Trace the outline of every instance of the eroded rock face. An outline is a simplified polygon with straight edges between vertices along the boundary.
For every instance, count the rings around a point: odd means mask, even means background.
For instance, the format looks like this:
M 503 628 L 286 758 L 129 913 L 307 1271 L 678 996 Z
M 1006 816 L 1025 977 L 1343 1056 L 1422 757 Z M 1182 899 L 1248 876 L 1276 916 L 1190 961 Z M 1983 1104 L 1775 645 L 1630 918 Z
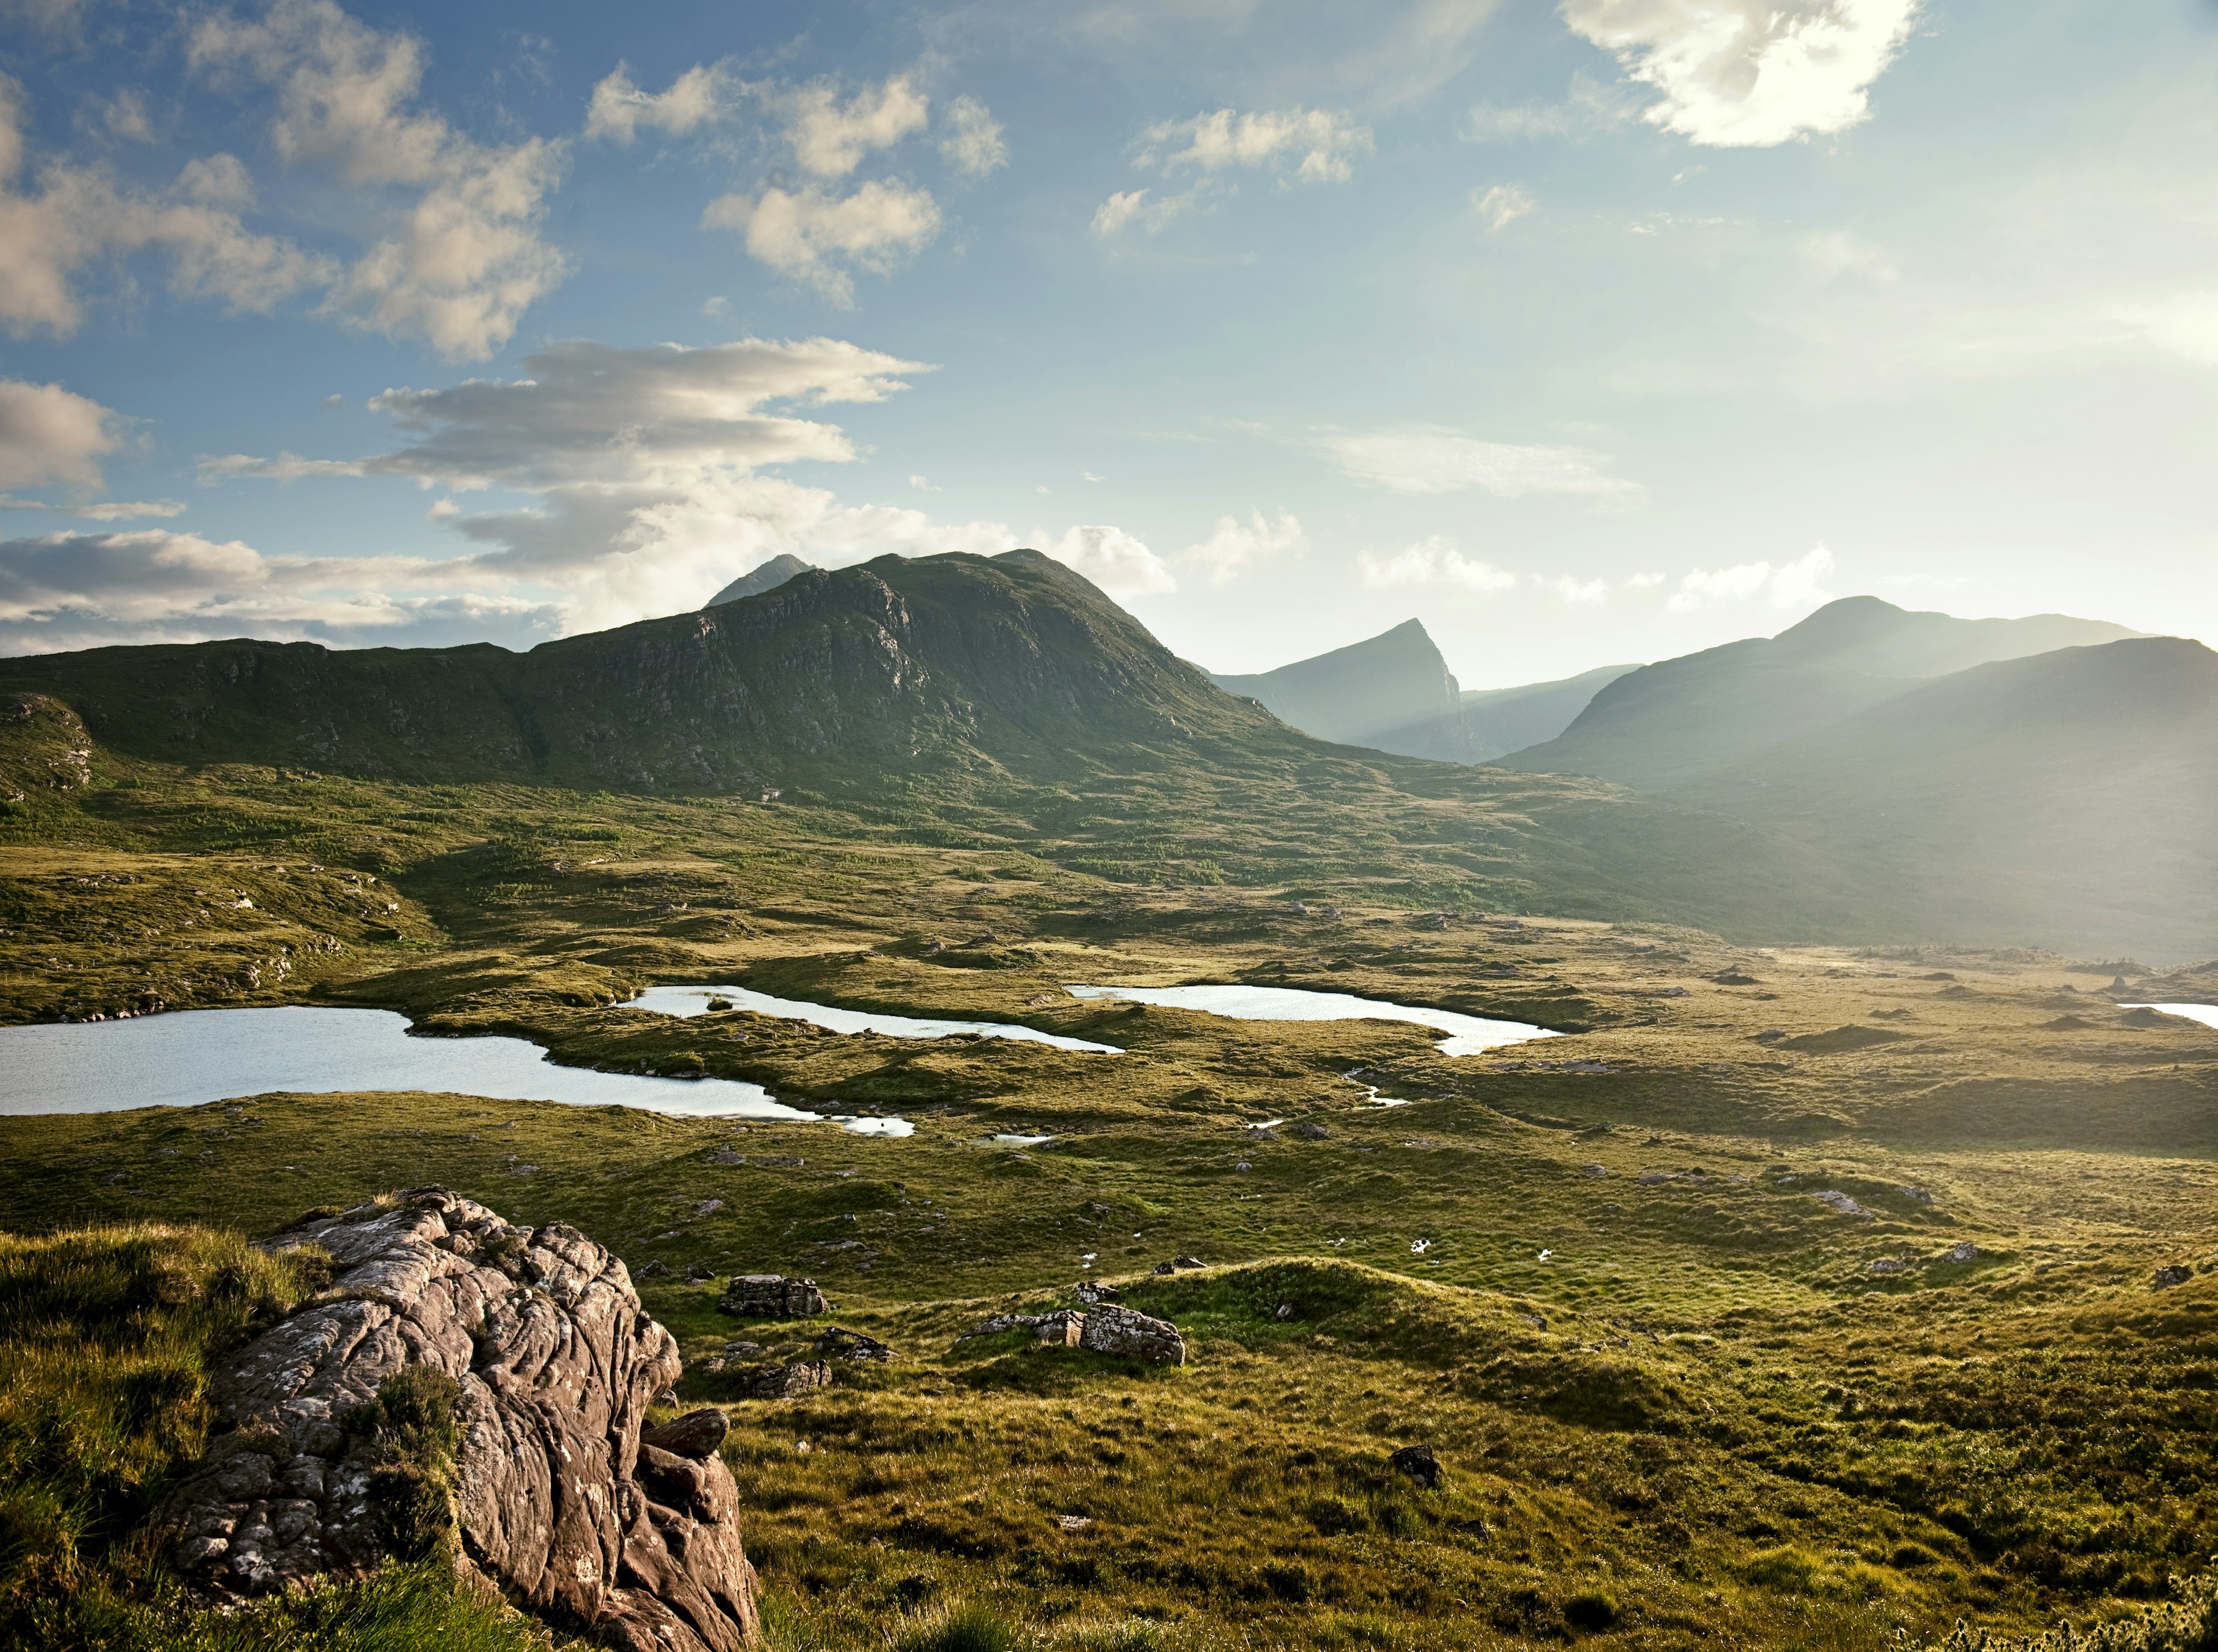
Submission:
M 1177 1366 L 1186 1364 L 1186 1352 L 1182 1338 L 1174 1325 L 1124 1307 L 1106 1304 L 1094 1307 L 1083 1315 L 1079 1346 L 1100 1353 Z
M 714 1452 L 688 1454 L 716 1429 L 700 1419 L 668 1448 L 640 1441 L 648 1401 L 677 1378 L 683 1365 L 672 1336 L 644 1313 L 622 1261 L 567 1226 L 517 1228 L 486 1208 L 443 1190 L 420 1190 L 392 1208 L 307 1222 L 269 1242 L 273 1250 L 320 1244 L 337 1263 L 333 1285 L 230 1359 L 212 1383 L 220 1429 L 204 1461 L 179 1488 L 164 1511 L 176 1568 L 189 1582 L 223 1599 L 267 1593 L 318 1575 L 358 1575 L 424 1535 L 395 1527 L 391 1468 L 357 1420 L 387 1377 L 410 1365 L 431 1366 L 455 1379 L 456 1438 L 449 1479 L 460 1558 L 521 1607 L 635 1652 L 735 1652 L 758 1631 L 754 1575 L 739 1542 L 734 1482 Z
M 768 1317 L 801 1317 L 823 1314 L 829 1309 L 822 1292 L 813 1279 L 772 1275 L 735 1275 L 731 1278 L 717 1305 L 720 1312 L 740 1316 Z

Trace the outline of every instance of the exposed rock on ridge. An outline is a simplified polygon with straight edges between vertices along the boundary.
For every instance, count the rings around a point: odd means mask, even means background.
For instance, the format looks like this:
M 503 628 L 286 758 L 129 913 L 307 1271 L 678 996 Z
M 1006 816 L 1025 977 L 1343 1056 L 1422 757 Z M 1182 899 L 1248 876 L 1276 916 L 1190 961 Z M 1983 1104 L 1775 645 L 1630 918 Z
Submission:
M 337 1263 L 333 1285 L 233 1357 L 212 1383 L 220 1432 L 165 1509 L 175 1564 L 189 1583 L 226 1599 L 270 1593 L 316 1575 L 358 1575 L 398 1549 L 376 1444 L 358 1420 L 390 1376 L 427 1366 L 454 1380 L 455 1439 L 449 1481 L 460 1565 L 488 1579 L 517 1606 L 635 1652 L 734 1652 L 756 1634 L 755 1577 L 739 1542 L 734 1482 L 714 1452 L 715 1426 L 662 1432 L 673 1451 L 640 1439 L 649 1400 L 678 1377 L 683 1364 L 671 1333 L 643 1312 L 623 1262 L 569 1227 L 516 1228 L 486 1208 L 441 1189 L 412 1191 L 393 1210 L 368 1205 L 338 1217 L 308 1220 L 268 1242 L 274 1250 L 321 1245 Z M 704 1439 L 709 1448 L 696 1458 L 683 1448 Z

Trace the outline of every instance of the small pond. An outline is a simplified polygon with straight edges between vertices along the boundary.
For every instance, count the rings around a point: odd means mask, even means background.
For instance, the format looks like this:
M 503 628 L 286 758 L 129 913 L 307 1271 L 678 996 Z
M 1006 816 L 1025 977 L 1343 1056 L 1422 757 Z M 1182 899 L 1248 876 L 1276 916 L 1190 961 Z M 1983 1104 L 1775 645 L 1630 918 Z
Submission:
M 1236 1019 L 1289 1021 L 1363 1019 L 1397 1020 L 1422 1025 L 1449 1035 L 1437 1045 L 1441 1054 L 1452 1057 L 1477 1054 L 1490 1049 L 1560 1035 L 1538 1025 L 1476 1017 L 1443 1010 L 1301 989 L 1242 985 L 1199 985 L 1162 988 L 1070 986 L 1066 990 L 1083 999 L 1127 999 L 1155 1005 L 1190 1009 Z
M 2121 1004 L 2118 1007 L 2124 1009 L 2147 1009 L 2195 1021 L 2218 1030 L 2218 1005 L 2193 1003 L 2156 1003 L 2153 1004 Z
M 1117 1047 L 1045 1032 L 1015 1023 L 920 1018 L 878 1012 L 843 1009 L 799 1000 L 790 1000 L 732 986 L 680 985 L 651 987 L 623 1006 L 682 1018 L 706 1013 L 711 999 L 724 1000 L 733 1008 L 769 1017 L 800 1020 L 842 1034 L 868 1032 L 901 1039 L 930 1039 L 961 1035 L 1039 1043 L 1069 1051 L 1122 1055 Z
M 286 1006 L 185 1012 L 115 1021 L 0 1027 L 0 1116 L 110 1111 L 151 1106 L 188 1106 L 274 1092 L 413 1091 L 455 1093 L 496 1100 L 546 1100 L 579 1105 L 619 1104 L 680 1116 L 728 1116 L 801 1121 L 818 1116 L 777 1103 L 757 1084 L 712 1079 L 688 1080 L 609 1073 L 551 1062 L 537 1046 L 510 1036 L 417 1037 L 400 1014 L 372 1009 Z M 872 1118 L 840 1121 L 862 1134 L 906 1135 L 905 1121 Z

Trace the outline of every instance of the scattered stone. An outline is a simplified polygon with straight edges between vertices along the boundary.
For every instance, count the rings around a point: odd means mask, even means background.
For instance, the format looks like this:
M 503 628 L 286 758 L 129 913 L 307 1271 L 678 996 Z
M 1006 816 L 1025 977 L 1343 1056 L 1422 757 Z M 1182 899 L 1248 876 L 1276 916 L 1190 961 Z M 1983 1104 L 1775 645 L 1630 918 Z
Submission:
M 1389 1465 L 1428 1488 L 1438 1488 L 1443 1482 L 1443 1470 L 1432 1448 L 1428 1445 L 1413 1445 L 1402 1448 L 1391 1454 Z
M 1236 1162 L 1234 1167 L 1236 1172 L 1252 1172 L 1254 1167 L 1252 1163 L 1246 1161 Z
M 717 1304 L 718 1311 L 739 1316 L 784 1318 L 813 1315 L 827 1312 L 829 1305 L 814 1279 L 765 1274 L 733 1276 Z
M 715 1270 L 707 1264 L 697 1262 L 689 1266 L 686 1271 L 685 1279 L 688 1284 L 697 1284 L 714 1280 Z
M 1868 1271 L 1874 1275 L 1893 1276 L 1909 1272 L 1911 1264 L 1905 1259 L 1895 1258 L 1881 1258 L 1873 1260 L 1868 1265 Z
M 1120 1293 L 1117 1287 L 1104 1284 L 1092 1284 L 1082 1281 L 1075 1286 L 1075 1294 L 1081 1303 L 1090 1306 L 1098 1302 L 1115 1303 L 1120 1300 Z
M 1590 1178 L 1601 1179 L 1606 1177 L 1608 1173 L 1606 1166 L 1598 1162 L 1588 1162 L 1581 1166 L 1582 1173 Z
M 1103 1305 L 1084 1315 L 1080 1346 L 1110 1356 L 1136 1358 L 1149 1363 L 1183 1366 L 1186 1357 L 1185 1343 L 1174 1325 L 1122 1306 Z
M 1061 1531 L 1067 1533 L 1081 1531 L 1090 1527 L 1093 1523 L 1090 1518 L 1078 1515 L 1063 1515 L 1059 1518 L 1058 1525 Z
M 697 1203 L 694 1208 L 694 1213 L 697 1217 L 709 1216 L 720 1211 L 724 1208 L 724 1202 L 720 1198 L 712 1197 Z
M 841 1327 L 828 1328 L 817 1340 L 814 1347 L 819 1354 L 852 1363 L 889 1363 L 895 1357 L 895 1352 L 889 1345 L 864 1334 Z
M 707 1154 L 705 1161 L 709 1165 L 722 1166 L 743 1166 L 748 1163 L 748 1156 L 726 1147 L 716 1148 Z
M 1292 1127 L 1292 1133 L 1298 1137 L 1307 1140 L 1321 1140 L 1328 1138 L 1331 1133 L 1328 1127 L 1317 1123 L 1305 1121 Z
M 672 1271 L 665 1262 L 658 1258 L 650 1261 L 634 1276 L 641 1281 L 669 1274 Z
M 1854 1216 L 1867 1216 L 1871 1214 L 1849 1196 L 1839 1191 L 1828 1189 L 1818 1191 L 1812 1197 L 1842 1215 Z
M 641 1431 L 641 1445 L 697 1461 L 713 1456 L 729 1431 L 729 1420 L 726 1413 L 716 1408 L 694 1410 L 672 1422 Z
M 1763 1030 L 1752 1036 L 1752 1041 L 1762 1043 L 1771 1043 L 1784 1040 L 1787 1036 L 1783 1030 L 1775 1027 Z
M 2181 1264 L 2158 1267 L 2154 1273 L 2153 1284 L 2155 1289 L 2168 1289 L 2187 1283 L 2193 1276 L 2194 1271 L 2190 1265 Z
M 1170 1265 L 1175 1271 L 1193 1270 L 1205 1268 L 1207 1265 L 1199 1259 L 1191 1255 L 1182 1254 L 1174 1256 Z
M 1978 1247 L 1972 1241 L 1965 1241 L 1957 1243 L 1944 1253 L 1942 1259 L 1948 1264 L 1962 1265 L 1978 1259 L 1981 1254 Z
M 265 1243 L 277 1252 L 320 1246 L 336 1265 L 332 1287 L 218 1364 L 208 1383 L 217 1423 L 208 1456 L 177 1487 L 157 1521 L 177 1573 L 194 1589 L 227 1602 L 278 1593 L 321 1576 L 363 1577 L 387 1558 L 413 1558 L 457 1536 L 456 1563 L 522 1607 L 628 1652 L 735 1652 L 759 1632 L 755 1578 L 739 1543 L 736 1486 L 720 1459 L 690 1460 L 641 1443 L 647 1406 L 682 1370 L 675 1340 L 643 1312 L 623 1263 L 571 1227 L 516 1228 L 486 1208 L 442 1189 L 422 1189 L 390 1208 L 376 1204 L 305 1222 Z M 450 1472 L 429 1480 L 366 1415 L 400 1373 L 436 1373 L 452 1396 L 456 1437 Z
M 1902 1197 L 1920 1206 L 1930 1207 L 1934 1202 L 1934 1196 L 1928 1189 L 1914 1186 L 1903 1186 L 1898 1190 Z
M 771 1366 L 755 1374 L 748 1388 L 751 1398 L 775 1400 L 796 1397 L 828 1385 L 833 1379 L 833 1368 L 827 1361 L 804 1361 L 784 1366 Z
M 1277 1308 L 1274 1318 L 1280 1322 L 1290 1321 L 1294 1315 L 1295 1310 L 1292 1303 L 1283 1303 Z

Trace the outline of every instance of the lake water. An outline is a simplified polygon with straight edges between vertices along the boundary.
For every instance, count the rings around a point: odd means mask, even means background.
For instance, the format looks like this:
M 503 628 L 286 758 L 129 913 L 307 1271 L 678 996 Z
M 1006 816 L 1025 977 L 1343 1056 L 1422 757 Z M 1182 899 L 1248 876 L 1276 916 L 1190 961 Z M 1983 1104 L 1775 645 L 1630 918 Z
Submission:
M 1199 985 L 1163 988 L 1072 986 L 1066 988 L 1079 999 L 1126 999 L 1155 1005 L 1190 1009 L 1236 1019 L 1295 1021 L 1374 1018 L 1402 1021 L 1426 1026 L 1449 1035 L 1437 1046 L 1444 1055 L 1469 1055 L 1493 1048 L 1561 1035 L 1537 1025 L 1470 1016 L 1453 1012 L 1301 989 L 1240 985 Z
M 2159 1003 L 2155 1004 L 2121 1004 L 2119 1007 L 2124 1009 L 2148 1009 L 2195 1021 L 2218 1030 L 2218 1005 L 2191 1003 Z
M 0 1115 L 99 1112 L 149 1106 L 187 1106 L 273 1092 L 322 1092 L 377 1090 L 449 1092 L 496 1100 L 544 1100 L 580 1105 L 620 1104 L 679 1116 L 717 1115 L 800 1121 L 818 1117 L 775 1102 L 759 1085 L 722 1080 L 685 1080 L 609 1073 L 553 1063 L 536 1045 L 505 1036 L 414 1037 L 398 1013 L 369 1009 L 288 1006 L 186 1012 L 122 1020 L 0 1028 Z M 900 1121 L 858 1118 L 846 1123 L 870 1134 L 906 1134 L 889 1128 Z
M 849 1010 L 783 999 L 731 986 L 681 985 L 651 987 L 623 1006 L 682 1018 L 706 1014 L 710 999 L 722 999 L 734 1008 L 766 1016 L 798 1020 L 844 1034 L 868 1032 L 901 1039 L 930 1039 L 963 1034 L 1043 1044 L 1068 1051 L 1124 1054 L 1118 1047 L 1052 1034 L 1013 1023 L 919 1018 L 872 1011 Z

